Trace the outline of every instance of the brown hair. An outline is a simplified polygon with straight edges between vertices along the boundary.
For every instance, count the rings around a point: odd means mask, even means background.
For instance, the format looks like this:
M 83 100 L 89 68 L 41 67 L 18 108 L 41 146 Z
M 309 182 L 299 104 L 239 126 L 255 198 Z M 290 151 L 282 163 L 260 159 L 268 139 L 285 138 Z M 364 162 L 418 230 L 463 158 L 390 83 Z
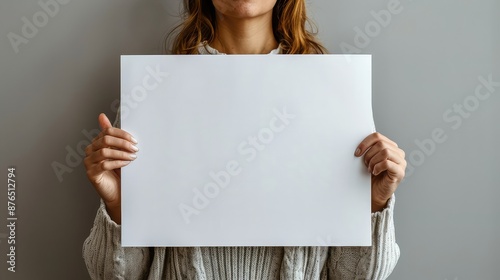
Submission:
M 272 18 L 274 36 L 280 45 L 283 54 L 323 54 L 328 52 L 315 38 L 315 32 L 306 29 L 306 24 L 311 25 L 306 13 L 305 0 L 277 0 L 273 10 L 273 20 Z M 171 31 L 165 41 L 165 49 L 168 50 L 168 38 L 172 35 L 174 31 L 178 31 L 172 46 L 171 53 L 176 54 L 198 54 L 198 47 L 205 41 L 211 42 L 215 39 L 216 23 L 216 17 L 215 8 L 211 0 L 184 0 L 184 21 Z

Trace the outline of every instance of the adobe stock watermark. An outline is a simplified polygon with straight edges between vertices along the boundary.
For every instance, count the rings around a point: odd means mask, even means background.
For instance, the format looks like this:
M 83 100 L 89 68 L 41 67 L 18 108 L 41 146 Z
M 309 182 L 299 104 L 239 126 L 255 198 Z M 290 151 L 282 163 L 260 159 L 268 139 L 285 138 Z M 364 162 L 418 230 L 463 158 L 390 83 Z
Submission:
M 8 240 L 7 237 L 10 236 L 6 233 L 2 233 L 4 232 L 0 233 L 0 245 L 2 245 L 3 239 L 6 239 L 7 243 L 6 245 L 8 250 L 9 249 L 10 249 L 8 244 Z M 10 266 L 6 269 L 12 272 L 14 272 L 16 271 L 12 271 L 15 269 L 13 267 L 11 270 L 11 266 Z M 10 265 L 9 263 L 9 255 L 10 251 L 7 255 L 7 260 L 8 258 L 7 264 Z
M 142 79 L 140 84 L 132 88 L 130 95 L 122 100 L 122 104 L 120 112 L 121 115 L 121 119 L 125 119 L 128 115 L 130 111 L 139 106 L 139 104 L 145 100 L 151 91 L 155 90 L 170 75 L 166 72 L 161 71 L 160 66 L 156 64 L 155 68 L 148 66 L 144 69 L 147 73 Z M 85 157 L 85 149 L 91 142 L 100 133 L 99 129 L 95 128 L 89 131 L 84 128 L 81 132 L 85 138 L 80 141 L 74 146 L 67 145 L 65 148 L 66 152 L 65 161 L 62 163 L 54 160 L 51 164 L 53 170 L 60 183 L 63 181 L 63 175 L 66 173 L 70 173 L 83 162 L 83 158 Z M 118 98 L 118 104 L 121 102 Z
M 378 11 L 371 10 L 370 13 L 372 17 L 372 20 L 368 21 L 363 28 L 356 26 L 353 29 L 355 33 L 352 43 L 342 42 L 339 44 L 342 54 L 351 54 L 360 53 L 367 47 L 371 44 L 372 40 L 380 35 L 383 29 L 388 27 L 392 21 L 394 16 L 400 14 L 404 9 L 404 8 L 399 0 L 389 0 L 385 9 Z
M 479 76 L 478 79 L 479 82 L 475 88 L 474 92 L 463 99 L 462 102 L 453 104 L 451 107 L 443 112 L 442 117 L 443 121 L 450 126 L 451 130 L 458 130 L 462 125 L 465 119 L 470 118 L 475 111 L 480 107 L 481 103 L 489 99 L 498 90 L 500 90 L 500 82 L 495 82 L 491 73 L 487 77 Z M 422 140 L 416 139 L 414 142 L 417 148 L 408 153 L 408 160 L 405 179 L 411 176 L 414 172 L 416 168 L 424 164 L 425 160 L 436 152 L 438 145 L 447 141 L 449 137 L 445 130 L 441 127 L 437 127 L 432 130 L 429 138 L 426 138 Z
M 50 18 L 53 18 L 58 15 L 60 11 L 62 6 L 68 4 L 72 0 L 39 0 L 38 3 L 41 9 L 35 12 L 30 18 L 23 16 L 21 20 L 23 24 L 19 33 L 9 32 L 7 35 L 12 48 L 16 54 L 20 52 L 19 48 L 21 44 L 25 44 L 29 43 L 29 40 L 34 38 L 39 32 L 43 28 L 49 23 Z
M 211 200 L 215 199 L 221 191 L 229 186 L 231 179 L 239 174 L 243 171 L 243 167 L 237 159 L 228 160 L 224 170 L 216 171 L 210 171 L 209 174 L 211 181 L 207 183 L 201 188 L 197 187 L 193 188 L 193 197 L 191 203 L 180 203 L 178 207 L 181 214 L 186 224 L 190 224 L 192 215 L 198 215 L 210 204 Z M 245 157 L 245 161 L 249 163 L 255 159 L 260 151 L 264 150 L 275 138 L 276 134 L 282 132 L 297 115 L 287 113 L 286 106 L 280 111 L 274 107 L 273 111 L 274 115 L 269 122 L 267 127 L 261 128 L 256 135 L 251 136 L 237 145 L 237 150 L 238 154 Z

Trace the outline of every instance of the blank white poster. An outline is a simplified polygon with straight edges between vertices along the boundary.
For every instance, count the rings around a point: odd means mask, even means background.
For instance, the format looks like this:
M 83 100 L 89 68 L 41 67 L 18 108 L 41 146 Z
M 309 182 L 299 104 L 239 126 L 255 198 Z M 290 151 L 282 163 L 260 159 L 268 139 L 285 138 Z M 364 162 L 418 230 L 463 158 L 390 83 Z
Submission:
M 121 128 L 131 133 L 138 141 L 137 159 L 121 170 L 122 198 L 122 246 L 371 246 L 371 209 L 370 176 L 361 159 L 354 156 L 355 147 L 374 129 L 371 102 L 371 55 L 139 55 L 121 57 Z

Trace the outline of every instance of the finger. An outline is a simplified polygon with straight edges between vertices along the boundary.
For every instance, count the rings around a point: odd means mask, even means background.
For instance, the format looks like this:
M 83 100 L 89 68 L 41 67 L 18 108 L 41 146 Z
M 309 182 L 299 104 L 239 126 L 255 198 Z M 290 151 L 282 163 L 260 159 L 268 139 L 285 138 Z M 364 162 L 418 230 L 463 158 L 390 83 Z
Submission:
M 134 144 L 138 143 L 136 139 L 129 133 L 119 128 L 111 127 L 107 127 L 109 128 L 105 128 L 91 141 L 93 142 L 98 140 L 106 135 L 114 136 L 115 137 L 124 139 Z
M 92 143 L 88 145 L 85 149 L 86 156 L 90 156 L 94 152 L 103 148 L 110 148 L 132 152 L 138 152 L 139 148 L 133 144 L 128 141 L 121 138 L 116 137 L 109 135 L 104 135 L 103 137 L 94 139 Z
M 136 154 L 110 148 L 103 148 L 94 152 L 89 156 L 87 161 L 91 164 L 95 164 L 101 162 L 99 161 L 108 160 L 122 160 L 131 161 L 136 159 L 137 155 Z
M 111 148 L 104 148 L 97 151 L 89 152 L 84 159 L 84 164 L 86 169 L 90 169 L 94 165 L 99 162 L 105 160 L 118 160 L 133 161 L 138 156 L 134 153 L 132 153 L 125 151 L 118 150 Z
M 396 163 L 389 160 L 384 160 L 378 163 L 373 167 L 372 174 L 376 176 L 380 175 L 382 172 L 386 171 L 387 173 L 388 179 L 392 182 L 397 182 L 401 180 L 404 176 L 404 168 Z
M 392 145 L 391 143 L 383 141 L 380 141 L 375 144 L 366 151 L 364 157 L 364 162 L 367 167 L 369 165 L 368 164 L 373 157 L 374 156 L 380 152 L 384 150 L 388 149 L 395 153 L 400 153 L 398 148 Z M 389 153 L 389 151 L 385 151 L 385 153 Z
M 387 148 L 388 149 L 383 149 L 371 157 L 367 164 L 368 170 L 371 172 L 376 164 L 385 160 L 389 160 L 399 165 L 403 165 L 405 162 L 404 158 L 401 157 L 400 154 L 395 151 L 391 149 Z
M 378 142 L 383 141 L 395 147 L 399 147 L 396 143 L 385 136 L 377 132 L 376 132 L 367 136 L 358 146 L 355 152 L 355 156 L 359 156 L 358 157 L 362 155 L 374 145 Z
M 101 132 L 93 139 L 93 141 L 103 137 L 105 135 L 110 135 L 125 139 L 135 144 L 137 144 L 137 140 L 130 135 L 130 134 L 125 131 L 118 128 L 114 128 L 111 123 L 108 117 L 103 113 L 100 113 L 98 117 L 98 121 L 101 128 Z
M 112 148 L 120 150 L 124 150 L 135 153 L 140 149 L 138 148 L 130 142 L 124 139 L 109 135 L 104 135 L 104 136 L 94 141 L 91 147 L 91 151 L 96 151 L 105 148 Z
M 111 127 L 112 127 L 112 125 L 110 121 L 107 116 L 103 113 L 100 113 L 98 117 L 98 121 L 101 128 L 101 130 Z

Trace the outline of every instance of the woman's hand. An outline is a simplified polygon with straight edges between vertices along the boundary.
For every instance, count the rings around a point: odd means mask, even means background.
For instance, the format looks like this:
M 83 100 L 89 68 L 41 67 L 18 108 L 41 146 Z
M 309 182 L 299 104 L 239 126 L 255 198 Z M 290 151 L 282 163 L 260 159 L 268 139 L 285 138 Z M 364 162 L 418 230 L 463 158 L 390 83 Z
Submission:
M 383 210 L 386 206 L 387 202 L 395 191 L 405 175 L 405 171 L 407 164 L 405 157 L 405 152 L 394 142 L 380 133 L 376 132 L 366 137 L 359 145 L 354 155 L 358 157 L 364 155 L 364 162 L 366 166 L 371 174 L 372 194 L 372 213 Z
M 139 149 L 134 145 L 138 142 L 127 132 L 118 128 L 114 128 L 105 114 L 101 113 L 98 118 L 101 130 L 98 136 L 93 139 L 91 144 L 86 147 L 86 155 L 84 162 L 87 172 L 87 176 L 106 205 L 106 209 L 112 220 L 119 224 L 121 223 L 121 172 L 120 168 L 127 165 L 136 158 L 136 153 Z

